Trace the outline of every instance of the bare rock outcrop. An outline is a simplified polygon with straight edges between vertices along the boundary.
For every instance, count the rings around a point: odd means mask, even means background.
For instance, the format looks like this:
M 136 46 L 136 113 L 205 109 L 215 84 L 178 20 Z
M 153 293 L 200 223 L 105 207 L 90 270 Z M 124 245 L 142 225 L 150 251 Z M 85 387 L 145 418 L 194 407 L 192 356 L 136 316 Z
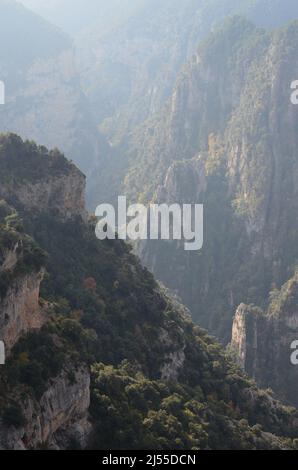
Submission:
M 18 278 L 10 285 L 4 298 L 0 302 L 0 337 L 6 346 L 6 355 L 16 343 L 21 336 L 33 329 L 39 329 L 45 323 L 45 317 L 39 304 L 39 297 L 40 285 L 43 275 L 43 271 L 30 273 Z
M 297 275 L 285 284 L 280 292 L 272 292 L 271 301 L 268 311 L 264 312 L 260 309 L 250 305 L 241 304 L 238 308 L 235 315 L 232 332 L 232 347 L 236 353 L 242 366 L 250 376 L 254 378 L 260 386 L 272 388 L 280 398 L 293 405 L 298 406 L 297 384 L 298 380 L 298 367 L 291 363 L 291 344 L 298 339 L 298 279 Z
M 38 146 L 28 141 L 24 142 L 20 137 L 14 134 L 2 134 L 0 138 L 0 142 L 5 148 L 0 154 L 1 179 L 0 190 L 0 198 L 6 201 L 18 210 L 36 213 L 47 212 L 64 219 L 78 217 L 87 220 L 87 212 L 85 206 L 85 192 L 86 180 L 85 176 L 74 164 L 70 162 L 57 150 L 49 151 L 44 147 Z M 25 155 L 21 160 L 18 152 L 23 152 L 26 147 Z
M 51 380 L 48 388 L 39 401 L 32 398 L 27 398 L 21 405 L 25 420 L 25 424 L 21 428 L 7 427 L 0 423 L 0 449 L 20 450 L 33 449 L 44 447 L 55 449 L 65 449 L 71 444 L 75 442 L 78 446 L 82 447 L 86 446 L 87 440 L 91 429 L 91 425 L 88 419 L 88 410 L 90 403 L 90 375 L 88 369 L 82 366 L 76 370 L 72 365 L 65 370 L 56 378 Z M 70 380 L 70 373 L 73 374 Z

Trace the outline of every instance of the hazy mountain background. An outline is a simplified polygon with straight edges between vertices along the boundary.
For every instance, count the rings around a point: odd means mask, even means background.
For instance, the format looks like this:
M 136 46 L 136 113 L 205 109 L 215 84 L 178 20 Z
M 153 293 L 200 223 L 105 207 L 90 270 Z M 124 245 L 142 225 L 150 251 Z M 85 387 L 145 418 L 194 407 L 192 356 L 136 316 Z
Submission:
M 68 116 L 61 116 L 65 122 L 64 129 L 72 119 L 83 122 L 76 129 L 75 135 L 68 136 L 69 145 L 62 145 L 62 137 L 57 144 L 87 172 L 92 175 L 88 182 L 88 200 L 91 207 L 97 204 L 100 200 L 113 197 L 117 190 L 119 175 L 125 153 L 127 135 L 137 126 L 158 111 L 172 93 L 179 72 L 183 66 L 196 51 L 199 43 L 210 31 L 228 15 L 237 14 L 244 14 L 258 25 L 271 28 L 285 23 L 298 15 L 297 2 L 290 0 L 285 2 L 268 0 L 182 0 L 110 1 L 88 2 L 88 9 L 84 3 L 78 0 L 74 2 L 65 1 L 49 2 L 28 0 L 22 3 L 71 35 L 74 47 L 75 63 L 72 84 L 76 81 L 82 96 L 74 101 L 84 100 L 78 107 L 80 115 L 84 107 L 82 119 L 76 115 L 75 103 L 68 103 L 68 108 L 72 108 Z M 48 139 L 45 131 L 42 137 L 36 131 L 32 136 L 50 146 L 55 144 L 54 132 L 58 133 L 55 126 L 52 133 L 49 126 Z M 22 134 L 22 127 L 9 124 L 10 128 Z M 109 150 L 105 145 L 104 135 L 112 145 Z M 82 154 L 87 161 L 82 162 Z M 87 137 L 89 128 L 92 134 Z M 8 0 L 9 5 L 15 3 Z M 96 141 L 96 133 L 100 142 Z M 77 145 L 80 151 L 76 151 Z
M 151 0 L 88 0 L 88 2 L 81 0 L 53 0 L 49 1 L 43 0 L 21 0 L 20 3 L 42 16 L 50 22 L 57 25 L 66 32 L 74 36 L 86 28 L 97 27 L 99 34 L 103 34 L 117 26 L 141 7 Z
M 193 320 L 221 340 L 248 373 L 263 387 L 270 387 L 287 404 L 296 405 L 297 369 L 290 364 L 290 344 L 298 335 L 297 305 L 298 228 L 297 224 L 298 178 L 297 156 L 298 110 L 290 101 L 290 83 L 298 78 L 298 2 L 293 0 L 226 0 L 62 1 L 57 2 L 0 0 L 0 79 L 6 83 L 6 105 L 0 108 L 0 131 L 13 132 L 49 148 L 58 147 L 87 174 L 87 199 L 90 210 L 102 202 L 114 202 L 119 194 L 126 194 L 131 202 L 205 203 L 205 243 L 200 253 L 186 253 L 172 243 L 142 243 L 136 248 L 143 264 L 190 309 Z M 51 327 L 45 333 L 50 344 L 52 327 L 58 331 L 67 353 L 63 360 L 72 364 L 74 350 L 78 341 L 85 358 L 82 368 L 103 360 L 108 367 L 96 366 L 91 375 L 93 444 L 100 447 L 102 430 L 96 420 L 102 420 L 111 401 L 116 410 L 111 420 L 120 432 L 107 435 L 105 445 L 115 442 L 124 447 L 131 436 L 139 435 L 136 448 L 146 442 L 164 449 L 170 444 L 182 448 L 193 445 L 216 448 L 224 447 L 219 429 L 231 430 L 226 445 L 244 448 L 281 448 L 294 445 L 291 439 L 297 436 L 297 420 L 294 410 L 273 411 L 280 408 L 270 395 L 264 394 L 264 413 L 257 413 L 262 394 L 245 381 L 245 392 L 238 391 L 244 378 L 225 356 L 215 360 L 221 348 L 192 324 L 184 307 L 171 306 L 151 277 L 123 244 L 102 244 L 94 259 L 90 249 L 94 247 L 84 208 L 84 177 L 55 150 L 51 152 L 12 135 L 1 139 L 3 218 L 1 289 L 5 311 L 9 310 L 7 288 L 16 289 L 15 278 L 23 274 L 23 259 L 28 259 L 34 276 L 46 265 L 49 275 L 42 286 L 41 302 L 49 303 Z M 45 356 L 31 372 L 25 357 L 34 357 L 34 337 L 17 346 L 23 335 L 6 326 L 4 317 L 2 327 L 17 348 L 4 380 L 13 387 L 12 376 L 17 376 L 19 393 L 36 377 L 41 396 L 27 395 L 38 411 L 49 377 L 66 380 Z M 72 439 L 68 423 L 84 421 L 86 433 L 90 375 L 81 370 L 85 380 L 84 411 L 76 403 L 77 416 L 66 416 L 61 426 L 65 440 Z M 189 400 L 195 400 L 193 418 L 187 420 L 181 441 L 176 441 L 181 409 L 189 417 Z M 137 374 L 139 365 L 147 381 L 154 408 L 146 407 Z M 153 382 L 157 379 L 178 381 L 183 389 L 169 389 L 165 398 Z M 24 445 L 20 414 L 10 411 L 15 405 L 0 397 L 9 418 L 18 416 L 22 430 L 17 444 Z M 13 242 L 27 240 L 20 264 L 16 263 Z M 39 314 L 30 322 L 25 311 L 24 329 L 29 333 L 32 325 L 40 327 Z M 114 377 L 124 386 L 120 396 L 113 396 Z M 36 313 L 40 279 L 33 276 Z M 55 432 L 49 438 L 52 445 L 64 445 Z M 177 419 L 173 436 L 167 432 L 173 415 Z M 82 218 L 78 234 L 69 219 Z M 106 345 L 121 343 L 110 355 Z M 54 313 L 71 322 L 60 324 Z M 14 210 L 18 210 L 25 221 L 24 228 Z M 132 389 L 128 392 L 123 384 L 132 380 Z M 49 254 L 49 262 L 44 261 L 42 249 Z M 0 436 L 7 444 L 5 426 Z M 41 375 L 45 360 L 47 377 Z M 196 388 L 195 395 L 189 393 L 188 386 Z M 158 335 L 162 344 L 152 342 Z M 119 415 L 130 417 L 125 423 Z M 40 163 L 47 157 L 49 166 Z M 202 412 L 200 401 L 207 405 Z M 159 406 L 166 412 L 158 415 Z M 262 430 L 253 429 L 258 422 Z M 62 244 L 65 236 L 70 244 Z
M 0 0 L 1 11 L 0 22 L 1 26 L 0 59 L 0 69 L 1 79 L 5 84 L 5 107 L 0 108 L 0 125 L 2 131 L 11 131 L 16 132 L 29 139 L 34 139 L 41 144 L 51 147 L 58 147 L 78 164 L 87 173 L 95 166 L 101 149 L 106 149 L 105 140 L 99 133 L 91 112 L 87 97 L 83 93 L 77 68 L 74 47 L 71 39 L 66 33 L 16 2 L 7 0 Z

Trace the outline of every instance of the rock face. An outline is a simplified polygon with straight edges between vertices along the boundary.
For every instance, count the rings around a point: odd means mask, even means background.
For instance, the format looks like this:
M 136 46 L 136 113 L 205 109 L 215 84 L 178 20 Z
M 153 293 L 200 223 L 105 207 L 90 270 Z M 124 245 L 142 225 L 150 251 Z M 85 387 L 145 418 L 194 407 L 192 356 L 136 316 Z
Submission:
M 74 165 L 70 163 L 58 152 L 49 152 L 31 143 L 25 143 L 15 135 L 2 135 L 0 139 L 2 147 L 0 154 L 1 177 L 0 196 L 2 212 L 0 216 L 0 339 L 4 342 L 6 362 L 10 361 L 13 354 L 13 349 L 28 333 L 37 332 L 50 320 L 47 309 L 48 302 L 41 303 L 40 294 L 40 286 L 44 276 L 44 255 L 32 238 L 25 234 L 22 226 L 19 222 L 13 223 L 17 215 L 12 206 L 24 214 L 30 213 L 33 217 L 46 212 L 61 222 L 79 217 L 82 221 L 88 219 L 84 204 L 85 177 Z M 9 392 L 10 399 L 18 403 L 20 412 L 23 417 L 21 426 L 7 425 L 0 421 L 0 449 L 21 449 L 45 447 L 61 449 L 76 445 L 85 448 L 91 428 L 88 418 L 88 410 L 90 403 L 90 373 L 85 365 L 67 362 L 60 373 L 48 381 L 46 388 L 41 397 L 36 398 L 35 391 L 26 394 L 22 388 L 15 386 Z M 24 159 L 18 161 L 22 147 Z M 12 225 L 7 222 L 7 217 L 11 217 Z
M 0 448 L 17 450 L 29 448 L 37 448 L 45 445 L 51 448 L 65 448 L 74 441 L 81 446 L 85 446 L 91 426 L 87 418 L 87 411 L 89 407 L 90 397 L 89 387 L 90 379 L 89 374 L 86 368 L 77 369 L 68 366 L 60 376 L 51 381 L 48 388 L 39 401 L 29 398 L 24 402 L 22 398 L 15 397 L 20 404 L 23 416 L 26 424 L 20 428 L 6 427 L 0 422 Z M 40 285 L 43 275 L 43 270 L 17 277 L 10 285 L 5 296 L 0 302 L 0 339 L 4 341 L 6 359 L 9 357 L 11 350 L 21 337 L 34 330 L 40 329 L 47 320 L 46 314 L 39 304 Z M 74 375 L 70 381 L 70 374 Z
M 158 278 L 179 295 L 192 312 L 195 320 L 225 342 L 230 342 L 233 312 L 241 302 L 263 306 L 273 283 L 280 288 L 294 271 L 298 259 L 297 226 L 297 107 L 291 104 L 291 83 L 297 71 L 297 57 L 294 53 L 298 43 L 298 28 L 295 22 L 271 34 L 258 29 L 251 23 L 238 17 L 227 21 L 204 41 L 180 75 L 170 101 L 156 117 L 137 130 L 130 143 L 129 163 L 132 167 L 124 180 L 123 188 L 133 201 L 138 200 L 182 203 L 188 199 L 204 205 L 204 244 L 200 253 L 178 253 L 174 244 L 150 244 L 149 251 L 142 248 L 142 259 Z M 193 160 L 200 154 L 200 165 L 193 166 Z
M 189 267 L 197 258 L 195 253 L 186 253 L 184 249 L 184 241 L 156 241 L 148 240 L 139 242 L 137 249 L 138 254 L 146 266 L 149 266 L 157 278 L 162 280 L 163 283 L 178 294 L 183 293 L 187 295 L 184 299 L 191 297 L 197 287 L 191 284 L 183 269 L 184 262 Z M 207 182 L 207 177 L 204 162 L 199 155 L 190 160 L 178 161 L 171 164 L 167 171 L 163 182 L 157 188 L 154 202 L 161 204 L 165 203 L 169 205 L 176 204 L 201 204 L 203 196 L 206 190 Z M 168 268 L 168 262 L 169 258 L 175 267 L 173 276 L 173 270 Z
M 6 180 L 3 179 L 0 189 L 0 197 L 15 206 L 19 210 L 23 210 L 40 213 L 45 211 L 49 211 L 61 218 L 66 219 L 78 216 L 86 220 L 87 216 L 87 212 L 85 208 L 85 194 L 86 178 L 76 166 L 69 162 L 57 151 L 49 152 L 45 150 L 43 166 L 40 165 L 40 159 L 38 152 L 40 148 L 27 142 L 27 158 L 21 163 L 16 157 L 18 151 L 23 145 L 22 139 L 15 135 L 1 135 L 0 140 L 6 147 L 5 152 L 0 153 L 0 167 L 2 165 L 2 171 L 6 176 Z M 30 178 L 30 184 L 27 183 Z
M 172 204 L 178 201 L 185 204 L 198 203 L 206 190 L 207 183 L 206 178 L 206 173 L 204 163 L 199 156 L 187 161 L 178 161 L 172 164 L 167 171 L 164 181 L 164 184 L 157 189 L 157 203 L 165 202 L 168 204 Z
M 298 407 L 297 387 L 298 379 L 298 367 L 291 363 L 291 344 L 298 339 L 298 275 L 285 284 L 279 293 L 275 292 L 271 295 L 272 299 L 268 311 L 264 312 L 258 308 L 241 304 L 237 309 L 233 323 L 232 338 L 232 347 L 237 354 L 241 365 L 249 375 L 255 379 L 260 386 L 272 388 L 280 398 Z
M 0 338 L 4 342 L 6 349 L 6 355 L 8 355 L 10 350 L 16 343 L 21 336 L 34 329 L 39 329 L 46 320 L 39 305 L 39 297 L 40 285 L 43 275 L 42 271 L 38 273 L 33 273 L 17 278 L 9 287 L 4 299 L 0 300 Z
M 1 287 L 0 304 L 0 339 L 5 343 L 6 356 L 8 356 L 11 350 L 21 336 L 32 330 L 41 328 L 46 318 L 42 309 L 39 304 L 40 286 L 44 274 L 44 270 L 39 263 L 33 264 L 29 262 L 28 255 L 34 248 L 33 241 L 25 238 L 22 234 L 11 228 L 3 228 L 1 218 L 0 220 L 0 236 L 2 243 L 0 246 L 0 283 Z
M 0 197 L 8 201 L 12 201 L 12 198 L 17 199 L 17 205 L 31 211 L 41 212 L 46 209 L 55 213 L 60 217 L 68 219 L 75 216 L 79 216 L 83 218 L 87 218 L 87 213 L 85 207 L 85 177 L 76 167 L 72 166 L 69 174 L 65 175 L 62 174 L 47 181 L 34 182 L 29 186 L 20 182 L 13 188 L 10 186 L 6 187 L 2 186 L 0 190 Z
M 54 449 L 65 449 L 74 444 L 74 442 L 81 447 L 86 446 L 87 440 L 92 427 L 88 419 L 88 410 L 90 403 L 90 375 L 87 369 L 82 367 L 78 369 L 69 365 L 66 371 L 62 372 L 59 376 L 51 381 L 48 388 L 39 401 L 31 399 L 21 402 L 21 407 L 25 418 L 26 424 L 20 428 L 16 429 L 11 427 L 7 428 L 0 422 L 0 448 L 8 450 L 14 450 L 37 449 L 43 447 Z M 73 375 L 70 380 L 69 375 Z
M 21 245 L 21 241 L 19 241 L 11 248 L 13 249 L 6 249 L 2 250 L 0 262 L 0 273 L 2 272 L 9 271 L 13 270 L 17 263 L 18 259 L 18 255 L 17 253 Z
M 88 96 L 98 123 L 108 132 L 109 137 L 116 139 L 125 136 L 126 132 L 157 112 L 170 96 L 174 87 L 177 75 L 183 66 L 196 51 L 199 41 L 203 39 L 217 23 L 221 22 L 227 16 L 235 14 L 246 14 L 262 26 L 270 27 L 279 25 L 298 15 L 298 9 L 293 0 L 279 1 L 269 7 L 268 0 L 258 0 L 252 5 L 234 0 L 215 0 L 211 2 L 188 0 L 181 1 L 177 0 L 144 0 L 139 2 L 139 8 L 131 9 L 131 15 L 117 27 L 103 34 L 103 29 L 100 24 L 85 29 L 78 37 L 76 43 L 78 53 L 83 86 Z
M 188 60 L 196 53 L 199 42 L 225 18 L 236 14 L 247 15 L 257 26 L 269 28 L 281 26 L 292 19 L 298 17 L 298 7 L 294 0 L 255 0 L 254 2 L 234 0 L 212 0 L 208 1 L 194 0 L 162 0 L 140 0 L 141 7 L 110 31 L 106 31 L 100 24 L 87 28 L 77 37 L 76 44 L 78 52 L 81 81 L 97 123 L 102 131 L 113 144 L 113 153 L 116 153 L 115 164 L 111 166 L 111 155 L 104 152 L 99 162 L 99 168 L 90 175 L 91 181 L 88 191 L 88 199 L 92 208 L 102 201 L 114 201 L 115 194 L 122 194 L 115 185 L 115 177 L 125 180 L 128 165 L 126 159 L 123 167 L 123 160 L 126 150 L 126 141 L 129 133 L 143 123 L 147 130 L 152 129 L 152 118 L 171 97 L 176 83 L 177 76 Z M 130 8 L 125 8 L 122 0 L 120 8 L 113 8 L 118 13 L 121 8 L 127 13 Z M 206 114 L 202 102 L 199 109 L 203 118 Z M 222 72 L 215 87 L 222 81 L 224 75 Z M 192 108 L 198 103 L 194 98 Z M 137 0 L 130 0 L 130 7 Z M 208 108 L 213 105 L 208 101 Z M 223 95 L 228 99 L 223 89 Z

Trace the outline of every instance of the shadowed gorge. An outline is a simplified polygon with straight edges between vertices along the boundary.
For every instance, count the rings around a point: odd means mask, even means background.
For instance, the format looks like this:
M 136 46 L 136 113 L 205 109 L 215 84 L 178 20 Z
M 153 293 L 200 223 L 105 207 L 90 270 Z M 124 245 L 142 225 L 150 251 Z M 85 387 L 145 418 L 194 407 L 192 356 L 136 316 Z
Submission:
M 298 450 L 298 159 L 298 2 L 293 0 L 19 0 L 0 0 L 0 253 L 0 450 L 96 450 L 97 464 L 109 449 L 109 460 L 120 451 L 166 451 L 166 457 L 178 452 L 213 450 Z
M 29 448 L 43 445 L 62 449 L 74 439 L 83 447 L 89 444 L 98 448 L 124 448 L 128 445 L 134 448 L 210 448 L 237 446 L 244 448 L 276 448 L 292 446 L 297 426 L 297 412 L 293 409 L 283 407 L 245 378 L 216 342 L 191 322 L 189 313 L 161 290 L 147 270 L 141 266 L 128 247 L 120 240 L 100 242 L 93 235 L 92 221 L 86 222 L 77 211 L 78 200 L 68 207 L 67 217 L 47 202 L 34 209 L 24 200 L 16 199 L 18 214 L 13 208 L 14 196 L 9 192 L 6 203 L 2 201 L 1 240 L 1 333 L 8 345 L 8 332 L 14 328 L 12 322 L 24 319 L 29 292 L 35 296 L 36 324 L 23 324 L 18 337 L 9 339 L 10 351 L 6 365 L 1 367 L 0 388 L 1 418 L 0 441 L 3 448 Z M 7 181 L 14 177 L 15 186 L 20 178 L 30 192 L 36 183 L 21 170 L 32 157 L 35 161 L 35 171 L 48 187 L 48 193 L 54 190 L 56 204 L 64 208 L 64 192 L 57 191 L 58 183 L 66 187 L 64 179 L 71 178 L 74 170 L 62 155 L 45 155 L 45 150 L 14 135 L 1 136 L 1 168 L 6 167 L 5 178 L 1 179 L 2 197 Z M 230 438 L 220 439 L 216 426 L 224 426 Z M 266 414 L 258 415 L 256 402 L 264 401 Z M 34 414 L 39 414 L 38 432 L 33 433 Z M 78 195 L 84 182 L 77 171 Z M 62 410 L 56 409 L 55 399 L 64 404 Z M 237 437 L 239 427 L 246 430 L 241 439 Z M 253 426 L 257 423 L 265 427 L 255 432 Z M 11 160 L 24 163 L 12 168 Z M 10 312 L 10 304 L 22 306 Z M 110 430 L 102 437 L 102 427 Z M 116 381 L 118 392 L 113 396 Z M 106 414 L 111 405 L 114 411 Z M 45 164 L 49 170 L 44 173 Z

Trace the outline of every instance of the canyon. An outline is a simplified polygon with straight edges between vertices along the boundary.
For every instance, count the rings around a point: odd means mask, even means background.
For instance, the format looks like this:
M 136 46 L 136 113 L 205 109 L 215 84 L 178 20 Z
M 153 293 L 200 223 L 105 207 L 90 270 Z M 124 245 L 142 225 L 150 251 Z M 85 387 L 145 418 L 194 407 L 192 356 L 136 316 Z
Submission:
M 47 151 L 14 135 L 2 135 L 0 139 L 1 192 L 9 199 L 0 203 L 0 282 L 1 302 L 0 317 L 1 335 L 6 338 L 8 356 L 5 365 L 0 367 L 0 449 L 50 449 L 124 447 L 130 435 L 129 429 L 137 424 L 135 448 L 141 448 L 148 439 L 160 439 L 153 420 L 165 419 L 177 423 L 177 431 L 171 431 L 166 437 L 178 448 L 190 448 L 195 442 L 205 448 L 225 448 L 236 438 L 240 448 L 295 448 L 298 422 L 296 409 L 285 406 L 247 380 L 226 355 L 223 348 L 192 322 L 190 313 L 179 301 L 155 282 L 152 276 L 131 253 L 131 249 L 120 240 L 97 241 L 94 234 L 95 225 L 86 215 L 80 204 L 85 178 L 76 178 L 76 200 L 65 199 L 66 180 L 73 182 L 74 166 L 60 154 Z M 48 196 L 54 190 L 55 198 L 47 197 L 37 209 L 31 198 L 19 199 L 20 183 L 31 193 L 31 186 L 42 195 L 46 184 Z M 209 422 L 215 418 L 222 425 L 227 426 L 224 441 Z M 185 429 L 178 419 L 182 411 L 185 420 L 193 420 Z M 115 426 L 109 424 L 125 415 L 129 421 Z M 8 189 L 12 176 L 15 182 L 16 198 Z M 153 400 L 144 402 L 143 387 Z M 259 414 L 260 404 L 267 410 L 265 415 Z M 33 160 L 35 177 L 29 171 Z M 178 432 L 185 442 L 177 443 Z M 22 221 L 12 204 L 16 204 Z M 197 413 L 190 412 L 193 406 Z
M 94 21 L 76 14 L 66 33 L 12 0 L 0 0 L 0 74 L 6 86 L 6 103 L 0 111 L 0 183 L 0 339 L 6 344 L 6 366 L 0 368 L 0 447 L 12 449 L 123 448 L 131 447 L 192 448 L 291 449 L 297 447 L 297 350 L 298 315 L 297 278 L 297 208 L 298 194 L 296 85 L 298 37 L 298 5 L 294 0 L 184 0 L 136 0 L 120 18 L 113 14 L 114 1 L 105 9 L 109 21 L 103 29 L 94 2 Z M 100 203 L 114 204 L 121 193 L 132 204 L 204 204 L 204 243 L 200 251 L 187 252 L 180 243 L 145 239 L 132 248 L 119 238 L 99 240 L 95 239 L 95 218 L 87 213 L 85 198 L 90 212 Z M 38 8 L 52 20 L 52 12 L 40 3 Z M 60 0 L 59 11 L 68 11 L 68 0 Z M 63 26 L 63 14 L 55 19 Z M 36 9 L 36 1 L 30 0 L 31 8 Z

